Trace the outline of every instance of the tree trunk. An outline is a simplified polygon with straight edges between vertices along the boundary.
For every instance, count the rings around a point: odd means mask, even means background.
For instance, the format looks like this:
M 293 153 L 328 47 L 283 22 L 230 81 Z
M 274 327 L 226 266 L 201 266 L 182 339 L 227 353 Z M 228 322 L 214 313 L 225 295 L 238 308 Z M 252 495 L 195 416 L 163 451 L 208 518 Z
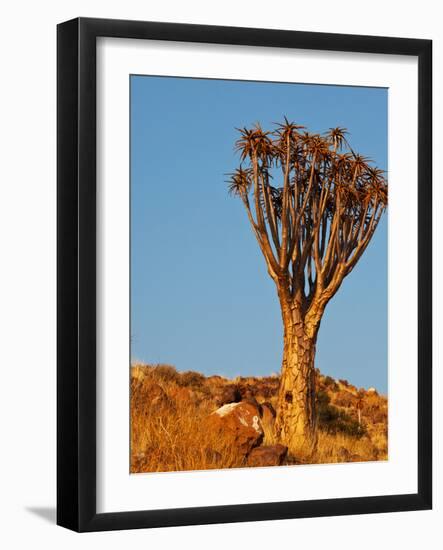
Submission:
M 284 319 L 284 345 L 280 385 L 277 405 L 276 434 L 279 441 L 288 447 L 289 451 L 296 456 L 302 448 L 306 451 L 311 452 L 315 450 L 317 440 L 316 433 L 316 407 L 315 403 L 316 397 L 316 377 L 314 365 L 316 342 L 316 334 L 311 337 L 307 335 L 302 319 L 297 322 L 289 321 Z

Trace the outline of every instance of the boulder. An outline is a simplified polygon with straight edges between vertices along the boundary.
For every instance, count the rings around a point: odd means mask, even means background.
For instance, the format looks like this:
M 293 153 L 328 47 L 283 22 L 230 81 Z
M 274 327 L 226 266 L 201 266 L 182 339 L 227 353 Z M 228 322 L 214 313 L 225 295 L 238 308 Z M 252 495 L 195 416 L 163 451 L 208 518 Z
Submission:
M 216 433 L 220 440 L 219 443 L 234 447 L 238 453 L 245 456 L 250 452 L 252 448 L 260 444 L 263 439 L 264 432 L 262 427 L 258 408 L 251 403 L 242 401 L 237 403 L 232 403 L 226 404 L 215 411 L 208 417 L 207 427 Z
M 287 454 L 288 448 L 280 444 L 257 447 L 252 449 L 247 458 L 247 465 L 253 467 L 278 466 L 283 464 L 283 462 Z

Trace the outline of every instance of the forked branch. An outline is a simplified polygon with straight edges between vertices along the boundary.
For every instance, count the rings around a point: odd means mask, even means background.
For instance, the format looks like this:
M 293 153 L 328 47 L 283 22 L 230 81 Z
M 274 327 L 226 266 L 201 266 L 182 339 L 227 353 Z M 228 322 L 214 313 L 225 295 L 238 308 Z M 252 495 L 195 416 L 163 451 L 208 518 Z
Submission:
M 252 228 L 267 264 L 268 270 L 287 306 L 298 311 L 312 331 L 316 330 L 326 305 L 339 288 L 343 280 L 353 269 L 368 245 L 387 206 L 388 186 L 383 171 L 372 166 L 369 160 L 354 152 L 346 139 L 346 129 L 333 127 L 324 135 L 307 133 L 303 127 L 285 119 L 272 132 L 263 130 L 258 123 L 251 128 L 239 129 L 240 136 L 235 146 L 240 155 L 240 166 L 229 177 L 229 190 L 242 199 Z

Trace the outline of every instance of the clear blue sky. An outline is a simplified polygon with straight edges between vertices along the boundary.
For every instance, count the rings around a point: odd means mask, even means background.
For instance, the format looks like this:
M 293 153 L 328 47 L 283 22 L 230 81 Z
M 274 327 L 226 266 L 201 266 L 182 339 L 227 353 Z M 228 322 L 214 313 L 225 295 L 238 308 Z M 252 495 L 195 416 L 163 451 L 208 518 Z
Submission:
M 352 149 L 372 158 L 380 168 L 387 169 L 387 89 L 139 76 L 131 76 L 131 359 L 153 363 L 171 363 L 181 370 L 192 370 L 231 377 L 238 375 L 265 375 L 279 371 L 282 351 L 282 324 L 274 284 L 269 276 L 240 200 L 228 195 L 225 176 L 239 164 L 233 146 L 238 134 L 235 129 L 259 121 L 266 130 L 284 117 L 306 126 L 312 132 L 322 132 L 335 125 L 349 128 Z M 327 307 L 318 338 L 316 364 L 323 373 L 346 379 L 358 386 L 375 387 L 382 392 L 387 392 L 387 221 L 386 214 L 371 243 L 357 266 Z

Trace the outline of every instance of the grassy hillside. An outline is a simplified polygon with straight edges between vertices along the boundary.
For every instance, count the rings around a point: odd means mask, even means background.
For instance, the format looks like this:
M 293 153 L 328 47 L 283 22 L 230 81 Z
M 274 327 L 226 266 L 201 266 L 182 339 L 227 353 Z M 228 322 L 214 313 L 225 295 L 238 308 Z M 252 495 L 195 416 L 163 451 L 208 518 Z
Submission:
M 279 382 L 278 376 L 264 377 L 239 377 L 232 380 L 217 376 L 206 377 L 198 372 L 179 372 L 171 365 L 134 365 L 131 369 L 131 473 L 143 472 L 215 469 L 257 465 L 233 443 L 228 434 L 214 428 L 208 420 L 214 419 L 214 411 L 229 403 L 247 403 L 259 416 L 263 434 L 255 446 L 260 446 L 263 451 L 276 443 L 273 431 L 274 411 Z M 301 446 L 294 456 L 286 455 L 282 463 L 286 465 L 293 464 L 351 462 L 387 460 L 387 399 L 372 389 L 358 389 L 344 380 L 339 381 L 318 373 L 317 384 L 317 399 L 319 430 L 318 446 L 314 456 Z

